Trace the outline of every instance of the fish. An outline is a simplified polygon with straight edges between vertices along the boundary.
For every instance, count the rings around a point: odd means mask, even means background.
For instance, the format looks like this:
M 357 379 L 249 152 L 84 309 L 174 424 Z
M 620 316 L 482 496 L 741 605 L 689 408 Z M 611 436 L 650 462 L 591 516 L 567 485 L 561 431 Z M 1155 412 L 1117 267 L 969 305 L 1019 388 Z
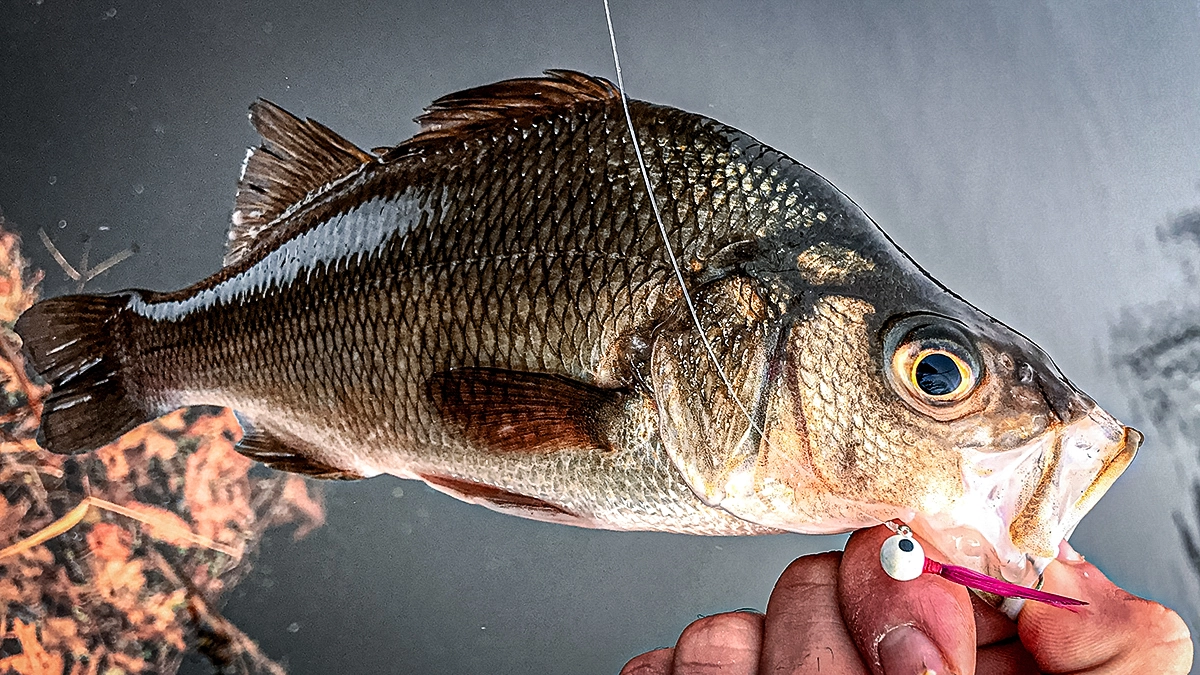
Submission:
M 897 246 L 854 202 L 817 173 L 747 134 L 703 115 L 624 97 L 609 80 L 572 71 L 551 70 L 444 95 L 424 110 L 416 135 L 394 146 L 364 150 L 323 125 L 260 99 L 249 110 L 262 144 L 248 151 L 238 185 L 223 268 L 181 290 L 69 295 L 41 300 L 15 324 L 33 368 L 50 386 L 38 435 L 39 445 L 58 454 L 86 452 L 180 406 L 231 407 L 244 431 L 237 450 L 273 468 L 330 480 L 387 474 L 419 481 L 453 497 L 517 516 L 584 527 L 716 535 L 844 532 L 899 519 L 937 547 L 950 563 L 1030 586 L 1077 524 L 1131 462 L 1143 439 L 1072 384 L 1037 345 L 941 285 Z

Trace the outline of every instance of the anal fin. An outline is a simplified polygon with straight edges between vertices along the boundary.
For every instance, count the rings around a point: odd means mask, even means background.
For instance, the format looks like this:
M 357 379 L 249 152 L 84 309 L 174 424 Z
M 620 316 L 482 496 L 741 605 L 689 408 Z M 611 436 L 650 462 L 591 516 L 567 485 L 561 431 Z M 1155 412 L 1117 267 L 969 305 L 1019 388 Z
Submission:
M 516 512 L 520 515 L 546 521 L 579 524 L 580 518 L 561 506 L 539 498 L 514 492 L 483 483 L 451 477 L 428 474 L 420 474 L 420 478 L 436 490 L 443 492 L 460 500 L 485 506 L 501 512 Z
M 302 440 L 274 430 L 270 430 L 248 421 L 244 416 L 239 414 L 237 418 L 243 429 L 243 438 L 234 446 L 240 453 L 273 469 L 306 475 L 314 478 L 334 480 L 357 480 L 365 477 L 361 474 L 329 464 L 317 458 L 319 454 L 311 445 Z

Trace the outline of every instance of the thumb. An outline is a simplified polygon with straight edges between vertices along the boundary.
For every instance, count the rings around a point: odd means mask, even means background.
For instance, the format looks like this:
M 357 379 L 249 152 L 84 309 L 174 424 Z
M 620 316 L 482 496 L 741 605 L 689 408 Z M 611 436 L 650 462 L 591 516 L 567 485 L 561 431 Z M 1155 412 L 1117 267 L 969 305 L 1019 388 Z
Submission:
M 971 602 L 965 588 L 933 575 L 923 574 L 911 581 L 898 581 L 886 575 L 880 563 L 880 545 L 892 534 L 884 525 L 857 532 L 848 540 L 839 571 L 839 598 L 843 619 L 865 662 L 875 675 L 919 675 L 931 671 L 940 674 L 970 675 L 975 672 L 976 629 Z M 927 550 L 933 551 L 928 543 L 923 543 Z
M 1044 590 L 1089 602 L 1075 612 L 1035 602 L 1027 602 L 1018 617 L 1018 631 L 1021 641 L 1033 656 L 1042 671 L 1048 673 L 1136 672 L 1189 673 L 1192 661 L 1192 645 L 1188 629 L 1178 614 L 1162 605 L 1132 595 L 1114 585 L 1099 569 L 1087 562 L 1064 541 L 1058 558 L 1044 570 Z

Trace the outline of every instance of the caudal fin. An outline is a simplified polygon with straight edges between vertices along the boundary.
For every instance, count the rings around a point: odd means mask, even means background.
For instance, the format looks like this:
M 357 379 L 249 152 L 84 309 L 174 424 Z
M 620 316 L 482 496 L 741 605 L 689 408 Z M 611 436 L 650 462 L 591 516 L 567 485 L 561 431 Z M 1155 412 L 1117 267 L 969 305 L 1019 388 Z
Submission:
M 117 340 L 128 332 L 129 313 L 125 311 L 131 295 L 124 293 L 108 295 L 74 295 L 42 300 L 24 312 L 15 325 L 35 370 L 53 389 L 43 403 L 43 412 L 37 440 L 41 447 L 57 453 L 77 453 L 103 446 L 129 430 L 157 416 L 156 412 L 128 395 L 124 369 Z

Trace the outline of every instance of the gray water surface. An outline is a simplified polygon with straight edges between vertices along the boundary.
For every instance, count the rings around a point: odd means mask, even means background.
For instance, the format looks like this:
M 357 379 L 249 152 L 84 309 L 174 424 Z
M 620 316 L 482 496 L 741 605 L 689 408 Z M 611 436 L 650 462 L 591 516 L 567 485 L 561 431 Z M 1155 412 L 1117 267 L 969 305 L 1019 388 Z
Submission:
M 1157 433 L 1129 378 L 1155 376 L 1116 368 L 1111 327 L 1139 307 L 1187 307 L 1197 288 L 1155 238 L 1157 229 L 1200 206 L 1200 20 L 1195 2 L 1084 3 L 768 2 L 613 2 L 630 95 L 703 113 L 746 131 L 816 169 L 861 204 L 901 246 L 945 285 L 1043 345 L 1067 375 L 1121 419 L 1148 432 L 1138 460 L 1079 528 L 1072 543 L 1123 587 L 1175 607 L 1194 625 L 1198 595 L 1171 513 L 1187 510 L 1196 452 L 1180 434 Z M 243 148 L 256 142 L 245 109 L 259 95 L 321 121 L 363 147 L 393 144 L 415 131 L 409 119 L 439 94 L 550 68 L 572 68 L 612 77 L 601 2 L 197 2 L 3 0 L 0 6 L 0 208 L 18 226 L 35 264 L 46 269 L 48 295 L 73 289 L 37 240 L 44 227 L 72 261 L 89 245 L 93 261 L 134 245 L 138 253 L 88 285 L 88 289 L 177 288 L 218 270 Z M 383 478 L 328 486 L 329 525 L 294 544 L 284 531 L 266 540 L 256 571 L 232 595 L 224 611 L 293 673 L 489 672 L 610 673 L 639 651 L 670 644 L 696 615 L 765 604 L 771 585 L 793 556 L 839 547 L 843 539 L 791 536 L 737 540 L 597 532 L 517 520 L 453 501 L 412 482 Z

